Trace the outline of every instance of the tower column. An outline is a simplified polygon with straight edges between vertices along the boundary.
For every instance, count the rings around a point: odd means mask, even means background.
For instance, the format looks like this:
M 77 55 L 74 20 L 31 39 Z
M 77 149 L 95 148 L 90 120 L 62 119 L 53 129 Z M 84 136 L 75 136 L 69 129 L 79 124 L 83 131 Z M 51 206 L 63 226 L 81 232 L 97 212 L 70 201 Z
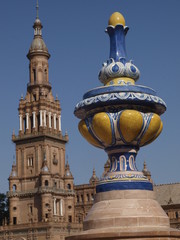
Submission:
M 22 115 L 20 113 L 19 118 L 19 131 L 22 131 Z
M 63 216 L 63 199 L 60 199 L 60 216 Z
M 36 112 L 32 112 L 33 118 L 33 128 L 37 127 L 36 126 Z
M 51 112 L 48 113 L 49 121 L 49 128 L 52 128 L 51 116 Z
M 29 127 L 29 113 L 26 113 L 26 128 L 28 131 Z
M 42 120 L 42 110 L 38 111 L 40 112 L 40 127 L 44 126 L 41 124 L 43 123 Z
M 46 127 L 46 110 L 44 110 L 44 127 Z
M 53 199 L 54 203 L 54 215 L 58 214 L 57 213 L 56 202 L 56 198 Z
M 59 115 L 58 118 L 59 127 L 59 131 L 61 131 L 61 115 Z
M 54 129 L 58 128 L 56 126 L 56 114 L 52 115 L 54 116 Z

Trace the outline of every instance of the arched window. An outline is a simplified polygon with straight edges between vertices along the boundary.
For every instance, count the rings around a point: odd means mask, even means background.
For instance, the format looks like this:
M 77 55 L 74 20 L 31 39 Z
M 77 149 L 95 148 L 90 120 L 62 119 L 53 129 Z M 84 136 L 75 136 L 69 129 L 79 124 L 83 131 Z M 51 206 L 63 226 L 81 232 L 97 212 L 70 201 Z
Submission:
M 77 195 L 77 203 L 79 203 L 79 195 Z
M 48 186 L 49 184 L 48 180 L 45 180 L 45 186 Z
M 47 69 L 45 67 L 44 72 L 44 80 L 47 81 Z
M 36 94 L 33 94 L 34 101 L 36 101 Z
M 13 217 L 13 225 L 16 225 L 17 223 L 17 218 L 15 217 Z
M 32 167 L 33 165 L 33 156 L 29 156 L 28 158 L 28 162 L 27 163 L 28 167 Z
M 71 223 L 72 221 L 72 216 L 70 214 L 68 217 L 68 222 Z
M 179 216 L 178 212 L 175 212 L 176 219 L 180 218 L 179 217 Z
M 15 183 L 12 187 L 12 190 L 15 191 L 17 190 L 17 187 Z
M 33 69 L 33 73 L 34 83 L 36 82 L 36 69 Z
M 67 184 L 67 189 L 71 189 L 71 184 Z
M 33 211 L 33 208 L 31 204 L 29 207 L 29 211 L 32 215 Z
M 47 208 L 51 207 L 50 206 L 49 203 L 46 203 L 45 206 Z
M 76 218 L 78 222 L 78 223 L 82 223 L 83 219 L 83 218 L 82 214 L 78 214 L 76 217 Z

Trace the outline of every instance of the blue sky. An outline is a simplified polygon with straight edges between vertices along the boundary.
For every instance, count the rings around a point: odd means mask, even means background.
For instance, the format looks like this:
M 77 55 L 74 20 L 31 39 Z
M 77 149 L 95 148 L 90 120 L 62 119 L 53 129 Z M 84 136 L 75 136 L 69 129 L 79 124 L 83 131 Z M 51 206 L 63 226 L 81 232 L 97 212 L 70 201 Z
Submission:
M 137 157 L 137 166 L 141 170 L 145 159 L 155 184 L 174 182 L 180 182 L 179 168 L 180 130 L 179 120 L 180 116 L 179 98 L 180 80 L 180 16 L 179 12 L 180 6 L 180 0 L 133 0 L 93 0 L 89 1 L 79 0 L 68 0 L 64 1 L 56 0 L 39 0 L 39 16 L 43 25 L 43 38 L 51 55 L 49 62 L 49 73 L 54 95 L 58 94 L 62 109 L 62 126 L 63 132 L 68 131 L 70 141 L 67 146 L 67 153 L 72 172 L 74 176 L 76 184 L 87 183 L 95 166 L 98 177 L 102 174 L 107 157 L 103 151 L 95 148 L 87 143 L 80 135 L 77 128 L 79 120 L 74 117 L 73 112 L 76 103 L 81 100 L 84 93 L 90 89 L 102 85 L 98 80 L 98 74 L 103 62 L 109 58 L 109 37 L 104 33 L 110 15 L 117 10 L 123 14 L 130 29 L 126 37 L 126 46 L 128 58 L 133 59 L 135 64 L 140 70 L 141 76 L 137 84 L 152 87 L 167 104 L 167 111 L 162 117 L 164 125 L 163 131 L 157 140 L 148 146 L 141 148 Z M 18 134 L 18 105 L 21 94 L 25 95 L 27 84 L 29 80 L 28 60 L 26 56 L 33 38 L 33 31 L 32 27 L 36 14 L 35 6 L 37 0 L 7 0 L 1 1 L 0 16 L 0 27 L 1 31 L 0 46 L 0 64 L 1 68 L 0 80 L 1 84 L 0 93 L 0 159 L 1 163 L 0 176 L 0 192 L 6 192 L 8 188 L 8 180 L 15 151 L 15 147 L 11 140 L 13 128 Z

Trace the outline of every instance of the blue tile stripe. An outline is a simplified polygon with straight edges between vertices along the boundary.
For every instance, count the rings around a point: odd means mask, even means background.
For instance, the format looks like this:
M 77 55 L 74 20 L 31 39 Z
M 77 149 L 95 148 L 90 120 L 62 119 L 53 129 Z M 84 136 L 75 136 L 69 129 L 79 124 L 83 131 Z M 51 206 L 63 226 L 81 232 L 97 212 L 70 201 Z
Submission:
M 97 193 L 110 191 L 115 190 L 148 190 L 153 191 L 153 187 L 152 183 L 148 182 L 126 182 L 122 181 L 124 182 L 115 182 L 100 184 L 96 186 L 96 191 Z

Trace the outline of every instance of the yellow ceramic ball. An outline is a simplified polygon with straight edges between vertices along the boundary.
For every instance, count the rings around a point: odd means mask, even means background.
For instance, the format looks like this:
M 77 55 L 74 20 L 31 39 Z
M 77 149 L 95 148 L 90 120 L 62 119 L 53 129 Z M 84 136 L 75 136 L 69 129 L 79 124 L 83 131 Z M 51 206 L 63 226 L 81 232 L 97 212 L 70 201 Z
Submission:
M 90 133 L 88 129 L 84 120 L 81 120 L 79 123 L 78 127 L 81 134 L 89 143 L 97 147 L 101 147 L 100 145 L 93 137 Z
M 125 26 L 125 20 L 122 14 L 118 12 L 114 12 L 109 19 L 108 25 L 116 26 L 116 25 L 120 24 L 124 26 Z
M 102 142 L 106 145 L 111 145 L 112 143 L 112 131 L 110 119 L 107 113 L 103 112 L 101 112 L 96 114 L 95 114 L 92 120 L 92 127 L 93 131 L 95 134 L 99 139 Z

